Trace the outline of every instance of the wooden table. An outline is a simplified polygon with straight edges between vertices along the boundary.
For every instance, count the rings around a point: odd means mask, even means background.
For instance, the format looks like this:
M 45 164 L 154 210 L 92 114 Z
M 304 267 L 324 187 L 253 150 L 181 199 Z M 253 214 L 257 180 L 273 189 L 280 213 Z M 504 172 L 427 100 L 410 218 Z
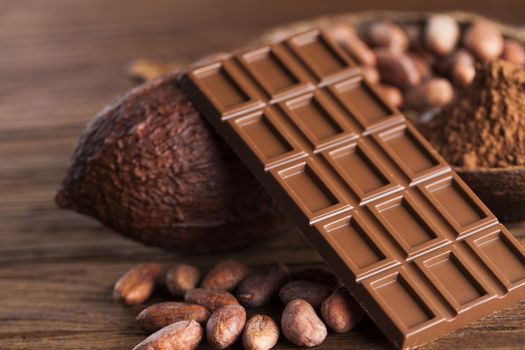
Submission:
M 231 48 L 273 25 L 326 13 L 348 10 L 364 9 L 364 4 L 348 1 L 286 1 L 279 10 L 276 2 L 194 0 L 190 1 L 91 0 L 87 1 L 54 0 L 40 1 L 1 0 L 0 9 L 0 349 L 117 349 L 130 348 L 144 338 L 134 325 L 133 318 L 143 307 L 121 307 L 110 300 L 112 284 L 121 273 L 137 262 L 155 261 L 167 266 L 176 261 L 188 261 L 205 269 L 223 256 L 183 256 L 144 246 L 116 235 L 89 218 L 56 209 L 52 199 L 57 185 L 64 173 L 76 140 L 87 121 L 105 104 L 132 86 L 126 75 L 125 66 L 135 58 L 180 59 L 192 58 L 209 52 Z M 430 344 L 428 348 L 521 348 L 525 347 L 525 302 Z M 236 257 L 252 265 L 261 265 L 275 260 L 287 263 L 294 269 L 323 263 L 319 257 L 293 228 L 278 238 L 257 246 L 233 253 Z M 519 22 L 525 18 L 525 7 L 521 1 L 505 1 L 484 5 L 475 0 L 465 1 L 443 0 L 425 6 L 427 10 L 460 7 L 467 10 L 478 9 L 482 12 L 508 21 Z M 348 335 L 330 335 L 322 347 L 326 349 L 389 348 L 387 341 L 370 321 L 366 321 Z M 418 1 L 401 0 L 396 3 L 396 9 L 422 8 Z M 368 9 L 392 6 L 388 1 L 366 1 Z M 515 225 L 511 229 L 525 243 L 525 226 Z M 278 348 L 293 348 L 288 342 L 281 341 Z

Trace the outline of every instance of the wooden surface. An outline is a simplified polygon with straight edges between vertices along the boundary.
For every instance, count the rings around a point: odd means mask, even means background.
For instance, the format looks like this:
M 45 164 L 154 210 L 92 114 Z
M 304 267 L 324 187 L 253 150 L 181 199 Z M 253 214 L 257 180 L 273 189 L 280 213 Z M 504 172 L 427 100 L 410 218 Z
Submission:
M 199 0 L 183 1 L 95 0 L 85 1 L 55 0 L 44 1 L 0 0 L 0 349 L 128 349 L 144 338 L 132 321 L 142 307 L 125 308 L 113 303 L 110 298 L 113 281 L 124 271 L 137 262 L 155 261 L 167 266 L 176 261 L 189 261 L 205 269 L 222 256 L 182 256 L 143 246 L 114 234 L 91 219 L 56 209 L 52 201 L 55 189 L 63 174 L 77 137 L 88 120 L 105 104 L 132 86 L 125 73 L 125 66 L 138 56 L 168 60 L 193 58 L 209 52 L 231 48 L 273 25 L 338 11 L 393 7 L 390 2 L 369 0 L 365 4 L 349 1 L 229 1 Z M 525 303 L 521 302 L 509 309 L 431 344 L 426 348 L 525 348 Z M 295 230 L 291 229 L 262 245 L 233 253 L 236 257 L 254 266 L 278 260 L 289 264 L 293 269 L 320 264 L 320 259 Z M 434 10 L 458 8 L 473 10 L 516 23 L 525 20 L 523 1 L 504 1 L 492 2 L 443 0 L 425 4 L 425 8 Z M 330 335 L 321 348 L 328 349 L 389 348 L 388 343 L 371 322 L 365 320 L 357 330 L 342 336 Z M 396 9 L 422 9 L 418 1 L 398 0 Z M 525 228 L 515 224 L 511 229 L 525 244 Z M 288 342 L 281 341 L 278 348 L 292 347 Z M 283 8 L 277 9 L 276 3 L 282 3 Z

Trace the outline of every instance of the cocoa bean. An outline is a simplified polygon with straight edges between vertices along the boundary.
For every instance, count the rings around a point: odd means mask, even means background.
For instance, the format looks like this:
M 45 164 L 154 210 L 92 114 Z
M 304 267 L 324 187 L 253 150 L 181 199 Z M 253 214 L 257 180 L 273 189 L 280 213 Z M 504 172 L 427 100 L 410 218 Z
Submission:
M 145 309 L 136 317 L 135 321 L 140 329 L 146 332 L 154 332 L 170 324 L 180 321 L 195 321 L 200 323 L 204 323 L 208 320 L 210 313 L 204 306 L 180 302 L 164 302 L 151 305 Z
M 250 268 L 244 264 L 235 260 L 229 259 L 220 262 L 213 267 L 203 280 L 201 286 L 210 289 L 220 289 L 228 291 L 234 290 L 246 277 L 250 273 Z
M 201 274 L 198 268 L 191 265 L 185 264 L 176 264 L 169 269 L 166 275 L 166 283 L 167 287 L 171 293 L 176 296 L 184 296 L 187 291 L 196 287 L 200 279 Z
M 325 298 L 326 298 L 333 292 L 333 288 L 323 284 L 307 281 L 291 281 L 286 284 L 280 289 L 279 293 L 279 297 L 285 305 L 291 301 L 297 299 L 301 299 L 306 301 L 312 305 L 315 308 L 319 306 Z
M 515 40 L 511 39 L 504 40 L 503 52 L 502 53 L 501 58 L 515 64 L 520 65 L 525 65 L 525 49 L 523 45 L 519 42 Z
M 418 71 L 419 74 L 422 82 L 430 78 L 433 74 L 431 66 L 425 57 L 422 56 L 422 54 L 413 52 L 407 52 L 406 55 L 413 61 L 414 65 Z
M 403 96 L 400 90 L 396 87 L 389 85 L 379 84 L 377 88 L 381 94 L 381 95 L 387 102 L 388 103 L 396 108 L 401 108 L 403 104 Z
M 226 291 L 220 290 L 209 289 L 201 288 L 196 288 L 188 291 L 185 295 L 185 302 L 195 304 L 201 305 L 205 307 L 211 312 L 213 312 L 221 307 L 228 305 L 234 305 L 239 304 L 236 298 L 230 293 Z
M 355 28 L 349 24 L 347 23 L 337 23 L 337 24 L 330 26 L 332 27 L 327 28 L 327 32 L 330 37 L 339 44 L 342 45 L 349 39 L 349 37 L 355 36 Z
M 486 20 L 480 19 L 473 22 L 465 32 L 463 39 L 464 46 L 468 49 L 481 61 L 491 61 L 497 59 L 501 54 L 503 50 L 504 42 L 502 34 L 498 27 L 493 23 Z
M 460 34 L 460 29 L 456 20 L 448 15 L 439 14 L 433 15 L 427 20 L 425 31 L 425 43 L 428 48 L 438 56 L 443 56 L 452 52 L 457 45 Z
M 239 286 L 237 290 L 237 296 L 242 305 L 249 307 L 259 307 L 267 304 L 275 293 L 281 288 L 281 286 L 289 280 L 289 269 L 283 264 L 279 263 L 275 263 L 256 271 L 249 275 Z
M 405 54 L 401 53 L 396 53 L 383 49 L 376 50 L 376 55 L 378 62 L 378 70 L 380 74 L 382 82 L 391 85 L 393 85 L 402 89 L 408 89 L 418 85 L 421 81 L 421 76 L 419 70 L 414 61 L 414 60 Z
M 360 68 L 363 76 L 365 80 L 366 80 L 370 83 L 375 84 L 379 83 L 380 79 L 380 76 L 378 70 L 374 67 L 361 66 Z
M 359 64 L 365 66 L 371 67 L 376 66 L 377 60 L 373 51 L 356 35 L 350 35 L 346 40 L 342 42 L 341 46 L 342 45 L 353 59 Z
M 340 283 L 337 277 L 330 271 L 323 267 L 314 267 L 312 268 L 307 268 L 299 271 L 292 274 L 292 280 L 300 280 L 313 282 L 320 283 L 326 285 L 330 287 L 337 287 Z
M 203 330 L 200 324 L 194 321 L 179 321 L 163 328 L 150 336 L 133 348 L 133 350 L 191 350 L 196 349 L 203 337 Z
M 244 308 L 239 305 L 227 305 L 216 310 L 211 316 L 207 323 L 206 328 L 207 340 L 214 348 L 223 349 L 231 345 L 238 339 L 242 332 L 246 321 L 246 313 Z
M 322 302 L 321 311 L 322 316 L 327 326 L 337 333 L 345 333 L 351 330 L 360 322 L 364 315 L 364 311 L 361 307 L 350 294 L 347 289 L 343 287 L 338 289 L 330 296 Z
M 309 303 L 301 299 L 296 299 L 287 304 L 283 312 L 281 320 L 281 326 L 284 336 L 291 342 L 296 345 L 306 347 L 313 347 L 321 344 L 327 336 L 327 331 L 326 327 L 313 308 Z
M 447 79 L 441 78 L 433 78 L 427 82 L 408 91 L 405 96 L 405 107 L 411 109 L 418 111 L 423 111 L 437 107 L 442 107 L 451 102 L 454 96 L 454 91 L 452 85 Z
M 417 52 L 424 49 L 423 36 L 423 29 L 421 25 L 417 24 L 407 24 L 402 27 L 408 39 L 409 43 L 409 48 L 414 51 Z
M 160 267 L 158 264 L 151 263 L 147 264 L 141 264 L 134 267 L 127 271 L 124 275 L 119 278 L 115 284 L 113 292 L 113 298 L 118 301 L 126 305 L 134 305 L 143 303 L 150 297 L 154 290 L 160 271 Z
M 437 67 L 438 72 L 442 74 L 450 77 L 453 83 L 460 87 L 468 86 L 473 80 L 475 76 L 475 60 L 471 53 L 464 49 L 460 49 L 455 52 L 444 59 L 441 62 Z
M 381 21 L 370 24 L 366 31 L 366 36 L 367 40 L 371 46 L 384 47 L 393 52 L 399 53 L 404 51 L 408 48 L 409 42 L 406 34 L 396 23 L 385 21 Z
M 249 319 L 246 323 L 242 338 L 243 348 L 246 350 L 269 350 L 275 346 L 279 338 L 279 328 L 275 321 L 270 316 L 256 314 Z

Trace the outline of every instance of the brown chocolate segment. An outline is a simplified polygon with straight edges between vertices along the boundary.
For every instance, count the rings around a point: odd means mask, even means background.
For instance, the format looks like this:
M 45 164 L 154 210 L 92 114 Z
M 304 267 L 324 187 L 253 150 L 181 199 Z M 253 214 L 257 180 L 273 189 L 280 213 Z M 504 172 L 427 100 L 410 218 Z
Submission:
M 443 159 L 404 117 L 380 97 L 374 86 L 365 81 L 351 60 L 320 31 L 314 30 L 290 38 L 280 43 L 239 53 L 228 59 L 189 71 L 182 80 L 182 86 L 200 110 L 225 138 L 258 179 L 287 212 L 353 295 L 390 340 L 399 348 L 415 347 L 454 330 L 525 297 L 525 251 Z

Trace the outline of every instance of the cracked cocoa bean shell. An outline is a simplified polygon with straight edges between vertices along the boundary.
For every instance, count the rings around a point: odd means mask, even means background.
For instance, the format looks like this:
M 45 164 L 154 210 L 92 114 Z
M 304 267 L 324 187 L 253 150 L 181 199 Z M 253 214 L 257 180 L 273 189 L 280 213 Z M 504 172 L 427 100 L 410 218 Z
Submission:
M 179 74 L 170 74 L 137 87 L 101 111 L 83 133 L 72 156 L 69 168 L 56 196 L 58 207 L 71 209 L 95 218 L 119 233 L 151 245 L 187 251 L 207 251 L 234 248 L 266 237 L 285 222 L 285 217 L 233 152 L 213 130 L 181 91 L 178 84 Z

